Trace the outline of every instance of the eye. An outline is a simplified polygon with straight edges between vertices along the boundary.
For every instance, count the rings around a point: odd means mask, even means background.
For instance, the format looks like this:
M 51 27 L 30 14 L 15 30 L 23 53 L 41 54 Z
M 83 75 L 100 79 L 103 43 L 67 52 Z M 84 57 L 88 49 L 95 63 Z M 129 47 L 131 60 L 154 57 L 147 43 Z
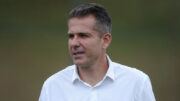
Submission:
M 89 37 L 87 34 L 83 33 L 79 33 L 79 35 L 82 39 L 83 38 Z
M 72 34 L 68 34 L 68 38 L 71 39 L 75 36 Z

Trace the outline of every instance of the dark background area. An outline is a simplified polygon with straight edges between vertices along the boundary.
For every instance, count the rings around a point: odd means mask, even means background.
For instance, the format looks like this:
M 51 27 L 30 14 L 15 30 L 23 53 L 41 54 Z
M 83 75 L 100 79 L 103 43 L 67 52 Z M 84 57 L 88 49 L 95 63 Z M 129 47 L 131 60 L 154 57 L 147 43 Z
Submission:
M 51 75 L 67 66 L 72 64 L 71 59 L 68 53 L 67 42 L 67 19 L 69 11 L 78 4 L 86 2 L 94 2 L 102 4 L 110 14 L 112 18 L 112 32 L 113 40 L 108 50 L 108 54 L 113 61 L 139 69 L 143 71 L 149 75 L 151 79 L 153 88 L 157 101 L 179 101 L 180 87 L 180 11 L 180 0 L 0 0 L 0 101 L 37 101 L 40 93 L 43 82 Z

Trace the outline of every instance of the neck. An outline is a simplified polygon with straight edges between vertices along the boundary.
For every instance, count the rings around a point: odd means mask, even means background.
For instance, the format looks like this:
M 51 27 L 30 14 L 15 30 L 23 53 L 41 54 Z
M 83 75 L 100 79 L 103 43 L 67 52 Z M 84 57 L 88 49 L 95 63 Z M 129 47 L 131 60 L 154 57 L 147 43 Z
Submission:
M 106 56 L 107 55 L 104 55 L 98 59 L 95 63 L 89 66 L 84 68 L 85 67 L 78 67 L 78 72 L 81 79 L 92 86 L 96 85 L 98 82 L 102 80 L 108 69 L 108 62 Z

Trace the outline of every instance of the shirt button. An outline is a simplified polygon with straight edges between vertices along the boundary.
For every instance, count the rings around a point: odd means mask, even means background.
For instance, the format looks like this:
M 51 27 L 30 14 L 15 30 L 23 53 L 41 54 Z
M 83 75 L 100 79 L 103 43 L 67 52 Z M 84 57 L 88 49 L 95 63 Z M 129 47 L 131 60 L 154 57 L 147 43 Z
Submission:
M 91 101 L 97 101 L 97 96 L 95 88 L 92 88 L 91 97 Z

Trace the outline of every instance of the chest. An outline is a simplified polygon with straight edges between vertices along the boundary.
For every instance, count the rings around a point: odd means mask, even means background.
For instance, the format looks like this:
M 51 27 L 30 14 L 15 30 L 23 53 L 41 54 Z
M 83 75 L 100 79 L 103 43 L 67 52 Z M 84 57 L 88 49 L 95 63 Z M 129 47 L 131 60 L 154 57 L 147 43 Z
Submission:
M 123 85 L 115 85 L 103 86 L 95 88 L 77 87 L 71 87 L 67 89 L 56 89 L 56 94 L 52 94 L 55 92 L 51 92 L 51 94 L 52 96 L 50 97 L 51 101 L 134 101 L 134 98 L 135 90 L 133 86 L 129 85 L 121 84 Z

